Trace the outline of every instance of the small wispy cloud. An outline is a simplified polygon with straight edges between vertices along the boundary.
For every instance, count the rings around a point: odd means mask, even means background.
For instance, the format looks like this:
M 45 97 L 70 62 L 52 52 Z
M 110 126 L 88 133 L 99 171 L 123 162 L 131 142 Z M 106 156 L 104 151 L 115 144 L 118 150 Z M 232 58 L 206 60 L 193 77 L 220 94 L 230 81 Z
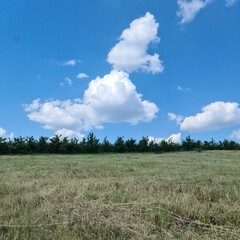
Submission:
M 65 77 L 64 82 L 62 82 L 61 81 L 60 86 L 64 87 L 65 85 L 72 86 L 73 82 L 71 78 L 67 77 Z
M 236 139 L 240 139 L 240 129 L 233 131 L 230 137 Z
M 66 77 L 65 80 L 66 83 L 71 86 L 73 83 L 72 79 L 68 77 Z
M 80 79 L 85 78 L 89 78 L 89 76 L 87 74 L 83 73 L 79 73 L 76 77 Z
M 6 130 L 0 127 L 0 137 L 1 137 L 5 136 L 6 132 Z
M 37 74 L 36 77 L 36 79 L 40 79 L 38 80 L 42 79 L 42 76 L 39 74 Z
M 53 58 L 49 59 L 48 58 L 48 62 L 51 64 L 62 66 L 71 66 L 69 67 L 73 66 L 78 65 L 76 64 L 81 63 L 83 62 L 79 59 L 71 59 L 61 60 Z
M 184 88 L 180 86 L 177 86 L 177 90 L 185 92 L 188 92 L 192 90 L 189 88 Z
M 183 24 L 191 22 L 196 16 L 200 10 L 204 8 L 210 3 L 211 3 L 211 0 L 193 0 L 189 1 L 185 0 L 178 0 L 177 3 L 179 8 L 177 12 L 177 16 L 182 20 L 180 22 L 183 26 Z
M 229 7 L 236 3 L 238 1 L 236 0 L 225 0 L 227 8 L 228 7 Z
M 177 115 L 173 113 L 168 113 L 168 118 L 170 121 L 174 121 L 178 124 L 176 125 L 180 125 L 184 118 L 182 115 Z
M 0 138 L 7 138 L 12 139 L 14 137 L 14 133 L 7 134 L 7 131 L 4 129 L 0 127 Z
M 63 66 L 75 66 L 77 62 L 77 60 L 73 59 L 72 60 L 68 60 L 62 63 Z

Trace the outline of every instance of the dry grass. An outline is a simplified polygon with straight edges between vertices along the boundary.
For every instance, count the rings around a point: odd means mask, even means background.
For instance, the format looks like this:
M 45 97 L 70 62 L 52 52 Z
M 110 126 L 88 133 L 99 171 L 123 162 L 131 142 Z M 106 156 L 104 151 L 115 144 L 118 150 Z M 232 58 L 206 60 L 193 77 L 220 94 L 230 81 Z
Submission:
M 99 239 L 228 239 L 240 239 L 240 151 L 213 151 L 198 153 L 140 154 L 81 155 L 1 156 L 0 161 L 0 239 L 82 239 L 86 240 Z

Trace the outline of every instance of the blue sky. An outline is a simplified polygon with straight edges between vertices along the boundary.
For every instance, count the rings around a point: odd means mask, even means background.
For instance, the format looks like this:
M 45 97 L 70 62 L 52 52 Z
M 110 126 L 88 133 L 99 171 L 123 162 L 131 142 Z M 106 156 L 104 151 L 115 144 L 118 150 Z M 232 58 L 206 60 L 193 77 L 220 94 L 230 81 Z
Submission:
M 1 0 L 0 5 L 0 101 L 0 136 L 8 137 L 19 136 L 51 136 L 55 134 L 80 138 L 92 130 L 101 140 L 106 136 L 112 141 L 118 136 L 139 139 L 144 135 L 162 139 L 171 136 L 177 141 L 190 134 L 194 139 L 208 140 L 212 137 L 217 140 L 229 139 L 240 140 L 240 1 L 228 0 L 181 0 L 175 1 L 153 0 L 70 0 L 66 1 L 48 0 Z

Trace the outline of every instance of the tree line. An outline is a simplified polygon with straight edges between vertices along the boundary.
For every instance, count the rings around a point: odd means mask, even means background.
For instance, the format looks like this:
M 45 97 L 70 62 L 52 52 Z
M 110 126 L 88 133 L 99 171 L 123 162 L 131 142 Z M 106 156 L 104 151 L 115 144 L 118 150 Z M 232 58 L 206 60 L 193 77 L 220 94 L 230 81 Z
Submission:
M 142 139 L 138 141 L 132 138 L 124 141 L 124 137 L 118 137 L 113 144 L 106 138 L 101 142 L 93 133 L 89 133 L 85 139 L 84 137 L 81 141 L 75 138 L 71 139 L 55 135 L 51 138 L 45 137 L 40 137 L 38 140 L 33 137 L 17 137 L 12 140 L 0 137 L 0 155 L 9 154 L 46 154 L 50 153 L 59 154 L 69 154 L 92 153 L 132 153 L 136 152 L 143 153 L 149 152 L 158 153 L 165 152 L 188 151 L 216 150 L 240 150 L 240 144 L 234 141 L 230 140 L 219 141 L 217 142 L 212 139 L 208 141 L 193 140 L 189 135 L 179 143 L 176 143 L 170 140 L 164 140 L 158 143 L 153 141 L 149 141 L 148 137 L 142 137 Z

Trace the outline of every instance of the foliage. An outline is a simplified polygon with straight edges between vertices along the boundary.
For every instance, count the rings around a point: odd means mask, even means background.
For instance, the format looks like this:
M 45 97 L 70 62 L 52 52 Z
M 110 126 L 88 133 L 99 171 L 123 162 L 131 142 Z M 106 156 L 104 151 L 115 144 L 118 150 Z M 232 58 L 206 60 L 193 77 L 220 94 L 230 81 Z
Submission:
M 217 142 L 212 139 L 209 141 L 205 141 L 195 140 L 188 136 L 180 143 L 176 143 L 172 141 L 163 140 L 158 143 L 148 140 L 148 137 L 143 137 L 138 142 L 132 138 L 125 141 L 123 137 L 118 137 L 113 144 L 105 137 L 102 142 L 91 132 L 84 138 L 81 141 L 75 138 L 71 139 L 56 135 L 50 138 L 41 136 L 37 141 L 33 136 L 29 137 L 19 137 L 12 140 L 4 138 L 0 138 L 0 155 L 13 154 L 43 154 L 47 153 L 58 154 L 67 154 L 90 153 L 109 153 L 113 152 L 118 153 L 130 153 L 139 152 L 143 153 L 150 152 L 156 153 L 182 151 L 196 151 L 200 152 L 204 150 L 240 150 L 240 144 L 234 141 L 226 140 Z
M 122 153 L 126 151 L 126 147 L 123 137 L 118 137 L 115 142 L 114 145 L 114 151 L 117 153 Z

